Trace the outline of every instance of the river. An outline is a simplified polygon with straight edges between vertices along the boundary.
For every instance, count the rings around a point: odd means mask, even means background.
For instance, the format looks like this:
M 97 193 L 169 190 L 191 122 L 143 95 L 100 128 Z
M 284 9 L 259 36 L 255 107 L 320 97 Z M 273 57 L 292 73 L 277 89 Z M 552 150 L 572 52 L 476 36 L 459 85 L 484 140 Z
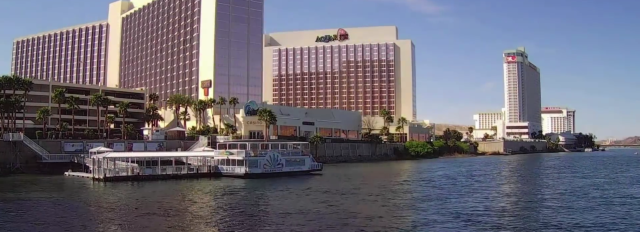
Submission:
M 50 232 L 65 231 L 346 231 L 633 231 L 640 228 L 640 156 L 632 154 L 637 150 L 623 149 L 603 152 L 545 154 L 443 159 L 353 164 L 326 165 L 323 176 L 313 176 L 249 180 L 227 178 L 126 183 L 93 183 L 86 179 L 56 176 L 16 176 L 0 178 L 0 231 Z

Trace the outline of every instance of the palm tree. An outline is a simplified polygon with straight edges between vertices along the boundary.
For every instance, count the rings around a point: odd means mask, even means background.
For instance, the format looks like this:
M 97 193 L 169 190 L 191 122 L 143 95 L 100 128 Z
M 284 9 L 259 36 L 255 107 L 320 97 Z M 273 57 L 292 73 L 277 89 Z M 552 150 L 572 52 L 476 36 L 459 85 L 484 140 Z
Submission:
M 47 124 L 52 114 L 51 115 L 51 111 L 49 107 L 43 107 L 39 109 L 36 114 L 36 120 L 42 122 L 43 124 L 43 134 L 45 134 L 46 136 L 47 128 Z
M 152 93 L 148 95 L 148 101 L 153 104 L 156 104 L 159 100 L 160 97 L 159 96 L 157 93 Z
M 185 95 L 179 94 L 173 94 L 175 95 L 171 95 L 167 101 L 167 107 L 172 108 L 173 108 L 174 112 L 174 119 L 178 121 L 179 123 L 179 116 L 181 108 L 185 105 L 187 97 Z M 182 125 L 185 126 L 187 125 Z
M 200 128 L 201 124 L 204 124 L 206 109 L 207 111 L 207 101 L 205 100 L 200 99 L 195 102 L 195 104 L 193 104 L 193 110 L 195 114 L 196 118 L 196 128 Z
M 98 117 L 97 126 L 97 133 L 99 134 L 101 133 L 100 128 L 100 109 L 104 100 L 103 99 L 105 98 L 103 94 L 101 93 L 93 93 L 95 94 L 91 95 L 89 102 L 91 106 L 92 106 L 96 107 L 97 113 L 97 119 Z
M 227 99 L 225 97 L 221 96 L 219 96 L 217 100 L 217 103 L 219 107 L 219 114 L 220 114 L 218 126 L 219 124 L 220 128 L 221 130 L 223 125 L 222 120 L 223 115 L 222 112 L 222 107 L 226 105 L 227 103 Z
M 127 115 L 128 111 L 128 110 L 130 107 L 130 103 L 127 101 L 122 101 L 116 105 L 116 107 L 119 117 L 121 117 L 122 121 L 122 133 L 123 139 L 127 140 L 127 135 L 125 132 L 125 119 Z
M 394 119 L 392 115 L 391 116 L 391 112 L 386 109 L 382 109 L 380 112 L 380 116 L 382 117 L 384 124 L 384 126 L 389 127 L 390 124 L 393 123 Z
M 53 93 L 52 98 L 53 103 L 57 104 L 58 106 L 58 128 L 61 132 L 62 126 L 61 113 L 62 108 L 61 106 L 62 104 L 66 104 L 67 97 L 66 96 L 66 89 L 60 88 L 56 89 L 55 89 Z
M 269 131 L 269 129 L 271 125 L 276 125 L 277 121 L 277 117 L 276 116 L 273 112 L 272 110 L 265 108 L 260 108 L 258 111 L 258 120 L 263 122 L 265 126 L 265 131 L 264 135 L 265 137 L 265 141 L 268 141 L 268 137 L 270 136 Z
M 116 118 L 113 114 L 108 114 L 107 116 L 106 114 L 105 120 L 107 132 L 107 139 L 111 138 L 110 137 L 110 130 L 112 125 L 114 125 Z
M 188 111 L 184 110 L 186 111 L 181 111 L 179 115 L 178 120 L 180 120 L 184 122 L 184 125 L 186 125 L 186 122 L 191 120 L 191 117 Z
M 324 143 L 324 138 L 321 136 L 317 134 L 315 134 L 310 138 L 309 143 L 314 146 L 315 150 L 315 154 L 317 158 L 318 153 L 318 149 L 319 145 Z
M 180 114 L 183 115 L 190 115 L 189 113 L 189 109 L 193 106 L 194 102 L 195 101 L 191 98 L 185 96 L 184 101 L 184 111 Z M 191 120 L 190 116 L 188 119 L 185 117 L 183 117 L 183 124 L 185 127 L 185 129 L 187 125 L 187 121 L 189 121 Z
M 231 97 L 228 102 L 228 104 L 232 107 L 233 111 L 233 114 L 231 115 L 234 119 L 234 126 L 238 127 L 237 126 L 237 121 L 235 113 L 235 108 L 239 103 L 239 102 L 238 98 L 234 97 Z
M 163 121 L 164 119 L 159 113 L 159 107 L 154 104 L 150 103 L 145 110 L 145 112 L 144 119 L 146 124 L 151 127 L 153 132 L 155 127 L 159 126 L 159 121 Z
M 216 128 L 217 128 L 214 116 L 214 107 L 218 104 L 216 99 L 214 98 L 210 98 L 205 101 L 207 101 L 207 105 L 211 110 L 211 118 L 213 123 L 213 127 Z
M 404 129 L 407 124 L 408 124 L 408 120 L 404 117 L 399 117 L 397 121 L 396 132 L 405 134 L 404 133 Z M 405 137 L 400 140 L 406 140 L 406 136 L 403 136 Z
M 2 121 L 2 125 L 1 130 L 3 135 L 5 131 L 5 122 L 4 117 L 9 111 L 10 113 L 10 99 L 4 98 L 0 98 L 0 114 Z M 8 132 L 8 127 L 7 130 Z
M 99 113 L 104 114 L 106 120 L 106 115 L 107 115 L 109 111 L 109 107 L 114 106 L 114 102 L 113 101 L 110 97 L 106 96 L 103 96 L 100 103 L 101 107 L 105 110 L 104 111 Z M 103 137 L 104 133 L 104 129 L 103 132 L 98 135 L 99 138 Z M 98 117 L 98 122 L 100 125 L 101 121 L 101 117 Z M 104 123 L 106 128 L 106 121 Z
M 17 130 L 16 121 L 17 116 L 17 112 L 23 111 L 24 113 L 24 105 L 23 107 L 24 102 L 23 98 L 19 96 L 12 96 L 9 101 L 10 105 L 10 111 L 12 115 L 13 127 L 12 132 L 16 132 Z
M 26 109 L 27 96 L 29 92 L 33 89 L 33 81 L 30 79 L 25 78 L 21 80 L 19 87 L 20 90 L 23 91 L 23 109 Z M 25 130 L 25 124 L 26 114 L 26 110 L 23 110 L 22 113 L 23 113 L 22 122 L 22 131 L 24 134 Z
M 67 109 L 71 110 L 72 116 L 71 129 L 71 133 L 73 137 L 75 134 L 75 111 L 79 109 L 80 109 L 79 104 L 79 97 L 75 96 L 70 96 L 66 98 Z

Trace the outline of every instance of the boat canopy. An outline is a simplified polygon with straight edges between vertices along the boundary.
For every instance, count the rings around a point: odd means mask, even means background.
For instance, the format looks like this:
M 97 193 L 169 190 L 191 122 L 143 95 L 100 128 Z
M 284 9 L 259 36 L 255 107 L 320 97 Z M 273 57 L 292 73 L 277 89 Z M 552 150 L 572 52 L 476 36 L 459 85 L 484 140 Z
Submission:
M 113 152 L 106 154 L 101 158 L 156 158 L 189 157 L 213 157 L 215 153 L 213 151 L 183 152 L 177 152 L 172 152 Z

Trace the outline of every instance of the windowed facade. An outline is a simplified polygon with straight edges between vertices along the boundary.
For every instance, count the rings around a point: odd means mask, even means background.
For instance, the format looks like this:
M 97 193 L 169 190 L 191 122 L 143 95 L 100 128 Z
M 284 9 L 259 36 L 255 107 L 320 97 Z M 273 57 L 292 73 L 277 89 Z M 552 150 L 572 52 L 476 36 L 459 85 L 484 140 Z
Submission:
M 57 82 L 90 85 L 105 85 L 106 67 L 106 48 L 108 35 L 108 24 L 104 21 L 71 27 L 28 37 L 20 38 L 13 42 L 11 73 L 24 77 L 39 80 L 49 80 Z
M 122 22 L 121 62 L 120 67 L 120 88 L 146 88 L 153 93 L 158 93 L 161 99 L 165 99 L 174 94 L 183 94 L 194 98 L 198 96 L 198 60 L 200 12 L 200 0 L 156 0 L 123 17 Z
M 315 108 L 329 108 L 356 111 L 360 111 L 365 115 L 379 115 L 380 110 L 386 109 L 395 115 L 396 89 L 395 70 L 394 43 L 376 43 L 372 44 L 357 44 L 278 48 L 273 48 L 273 104 L 296 107 Z

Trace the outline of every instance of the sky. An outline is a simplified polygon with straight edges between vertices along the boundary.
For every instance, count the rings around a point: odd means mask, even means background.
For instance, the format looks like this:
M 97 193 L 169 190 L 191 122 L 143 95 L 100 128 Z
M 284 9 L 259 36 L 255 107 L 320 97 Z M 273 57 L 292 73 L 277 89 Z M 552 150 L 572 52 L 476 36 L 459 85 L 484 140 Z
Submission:
M 600 139 L 617 138 L 640 135 L 640 111 L 637 90 L 640 85 L 640 46 L 637 42 L 639 35 L 640 16 L 637 12 L 640 2 L 636 0 L 604 1 L 600 0 L 343 0 L 265 0 L 265 33 L 301 30 L 393 25 L 398 27 L 400 39 L 411 39 L 416 46 L 417 94 L 418 119 L 427 119 L 433 122 L 472 125 L 474 113 L 500 111 L 504 104 L 503 92 L 502 51 L 522 46 L 526 47 L 530 60 L 541 69 L 542 106 L 568 107 L 576 110 L 576 128 L 578 132 L 593 133 Z M 12 42 L 14 38 L 64 27 L 107 19 L 108 3 L 115 0 L 64 0 L 64 4 L 50 0 L 2 0 L 0 6 L 4 13 L 0 15 L 0 74 L 8 74 L 10 70 Z

